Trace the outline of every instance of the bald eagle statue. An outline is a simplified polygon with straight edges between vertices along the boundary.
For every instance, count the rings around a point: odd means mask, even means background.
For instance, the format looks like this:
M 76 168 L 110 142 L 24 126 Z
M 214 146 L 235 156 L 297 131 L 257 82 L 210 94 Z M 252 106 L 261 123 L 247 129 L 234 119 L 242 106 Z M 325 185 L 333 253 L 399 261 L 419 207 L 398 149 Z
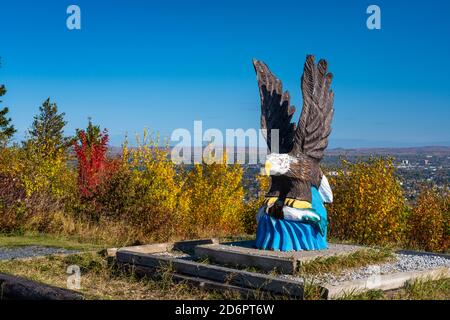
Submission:
M 288 91 L 283 92 L 281 81 L 272 74 L 267 65 L 260 61 L 254 60 L 253 62 L 257 77 L 261 101 L 261 128 L 269 149 L 264 168 L 265 173 L 271 177 L 271 184 L 263 205 L 257 215 L 256 247 L 262 249 L 288 251 L 295 250 L 318 250 L 327 248 L 326 236 L 327 232 L 327 213 L 323 203 L 332 201 L 332 193 L 327 179 L 321 170 L 319 163 L 323 157 L 331 130 L 331 123 L 333 115 L 333 93 L 330 89 L 332 74 L 328 72 L 326 60 L 320 60 L 316 65 L 314 56 L 307 55 L 301 82 L 303 104 L 300 119 L 297 126 L 290 121 L 296 109 L 290 103 L 290 96 Z

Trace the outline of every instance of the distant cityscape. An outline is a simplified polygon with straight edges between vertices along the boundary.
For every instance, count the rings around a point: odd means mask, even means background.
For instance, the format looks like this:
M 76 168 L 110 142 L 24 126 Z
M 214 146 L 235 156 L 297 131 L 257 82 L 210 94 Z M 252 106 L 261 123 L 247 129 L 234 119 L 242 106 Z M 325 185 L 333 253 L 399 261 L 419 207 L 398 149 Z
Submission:
M 340 168 L 342 158 L 354 163 L 357 159 L 366 160 L 371 156 L 388 156 L 393 158 L 397 173 L 404 191 L 406 199 L 411 202 L 415 201 L 419 193 L 421 187 L 425 184 L 434 185 L 441 189 L 449 186 L 450 178 L 450 147 L 418 147 L 416 148 L 384 148 L 362 149 L 334 149 L 328 150 L 325 157 L 322 162 L 322 168 L 325 174 L 332 175 Z M 253 197 L 258 195 L 258 185 L 254 178 L 260 172 L 260 166 L 254 165 L 244 165 L 245 169 L 244 178 L 244 184 L 248 192 L 247 197 Z

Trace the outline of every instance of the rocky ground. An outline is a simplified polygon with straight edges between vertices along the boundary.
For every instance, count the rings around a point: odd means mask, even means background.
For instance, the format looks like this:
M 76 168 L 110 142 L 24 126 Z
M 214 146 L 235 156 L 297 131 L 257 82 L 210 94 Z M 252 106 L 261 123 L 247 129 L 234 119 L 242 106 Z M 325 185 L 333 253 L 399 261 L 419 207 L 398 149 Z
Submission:
M 59 248 L 48 247 L 40 246 L 36 246 L 32 246 L 10 247 L 0 247 L 0 260 L 6 260 L 28 258 L 37 257 L 50 255 L 55 254 L 69 254 L 79 252 L 76 250 L 70 250 Z
M 438 256 L 415 254 L 407 254 L 395 253 L 395 261 L 374 265 L 370 265 L 358 268 L 344 270 L 338 273 L 328 273 L 317 275 L 311 275 L 311 278 L 322 283 L 337 284 L 347 281 L 366 279 L 373 276 L 404 272 L 428 270 L 442 267 L 446 267 L 450 268 L 450 258 L 447 258 Z M 293 279 L 298 277 L 288 275 L 284 275 L 284 277 Z

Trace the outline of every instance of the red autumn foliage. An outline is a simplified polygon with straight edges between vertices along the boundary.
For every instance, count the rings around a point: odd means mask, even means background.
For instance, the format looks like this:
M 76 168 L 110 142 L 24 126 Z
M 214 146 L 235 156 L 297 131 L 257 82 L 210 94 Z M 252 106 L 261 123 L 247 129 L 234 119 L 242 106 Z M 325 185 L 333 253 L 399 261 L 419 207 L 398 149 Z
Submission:
M 107 151 L 107 144 L 109 140 L 109 136 L 106 129 L 99 134 L 98 138 L 93 141 L 88 141 L 85 130 L 80 130 L 78 133 L 78 141 L 74 143 L 74 147 L 78 161 L 78 186 L 80 194 L 84 197 L 90 197 L 103 180 L 113 168 L 110 166 L 106 155 Z

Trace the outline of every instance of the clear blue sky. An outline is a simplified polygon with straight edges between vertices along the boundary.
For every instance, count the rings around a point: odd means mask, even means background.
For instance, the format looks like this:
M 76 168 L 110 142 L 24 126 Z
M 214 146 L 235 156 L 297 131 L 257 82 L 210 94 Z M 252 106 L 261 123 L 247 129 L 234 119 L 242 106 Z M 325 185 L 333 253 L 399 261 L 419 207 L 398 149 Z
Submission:
M 259 97 L 253 68 L 251 62 L 254 57 L 265 61 L 290 91 L 297 109 L 301 108 L 299 80 L 305 56 L 309 53 L 326 58 L 334 75 L 335 113 L 331 146 L 355 146 L 437 144 L 450 144 L 450 25 L 450 2 L 445 0 L 409 1 L 370 1 L 356 0 L 334 1 L 244 1 L 224 0 L 218 1 L 70 0 L 0 1 L 0 54 L 2 61 L 0 80 L 9 89 L 2 105 L 9 105 L 14 123 L 18 130 L 16 139 L 20 140 L 42 101 L 49 96 L 66 114 L 68 134 L 86 125 L 89 115 L 98 124 L 109 129 L 113 144 L 120 145 L 125 131 L 132 135 L 147 127 L 169 136 L 174 128 L 193 129 L 193 120 L 203 120 L 204 128 L 259 128 Z M 66 27 L 66 9 L 72 3 L 81 7 L 82 31 L 69 31 Z M 366 7 L 374 3 L 381 7 L 382 30 L 366 29 Z

